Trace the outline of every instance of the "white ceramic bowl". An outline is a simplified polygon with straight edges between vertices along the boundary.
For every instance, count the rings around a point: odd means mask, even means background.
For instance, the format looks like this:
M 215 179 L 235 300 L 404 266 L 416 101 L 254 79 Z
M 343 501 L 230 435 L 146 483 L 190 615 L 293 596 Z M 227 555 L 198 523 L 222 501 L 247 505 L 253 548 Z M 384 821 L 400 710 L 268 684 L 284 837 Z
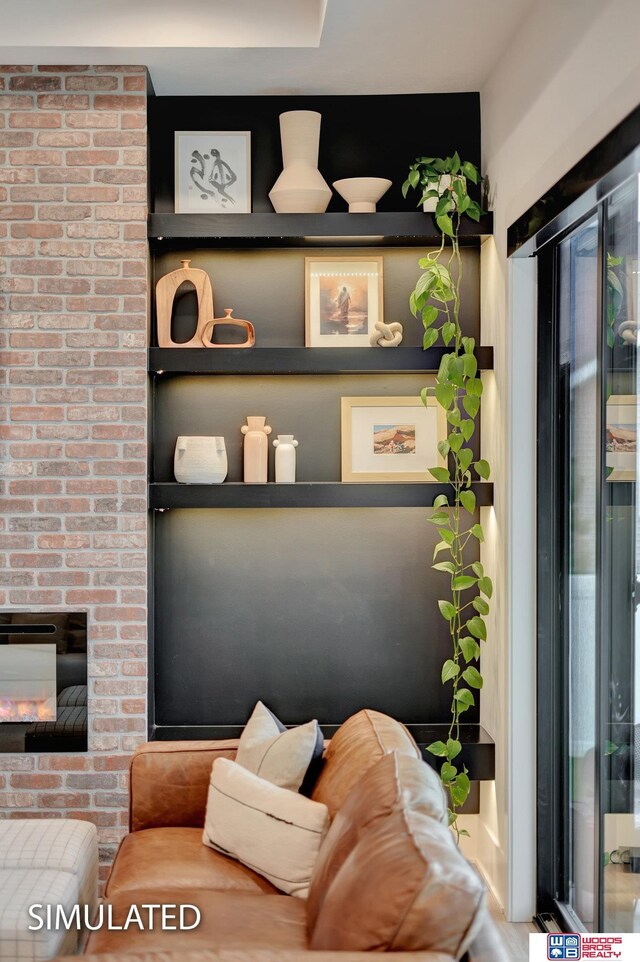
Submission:
M 350 178 L 339 180 L 332 184 L 335 189 L 349 205 L 349 213 L 364 213 L 375 212 L 376 204 L 391 186 L 392 182 L 388 179 L 373 177 L 362 177 L 358 178 Z

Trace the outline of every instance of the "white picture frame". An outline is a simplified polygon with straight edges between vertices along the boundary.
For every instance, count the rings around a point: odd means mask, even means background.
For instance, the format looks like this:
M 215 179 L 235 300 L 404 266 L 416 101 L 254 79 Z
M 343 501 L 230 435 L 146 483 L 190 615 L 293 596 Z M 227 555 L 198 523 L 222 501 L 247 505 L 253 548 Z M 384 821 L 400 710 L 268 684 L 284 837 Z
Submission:
M 447 430 L 446 415 L 434 397 L 429 395 L 426 406 L 419 397 L 342 397 L 341 402 L 341 447 L 342 461 L 341 480 L 347 483 L 436 482 L 428 470 L 433 467 L 446 467 L 446 462 L 437 449 L 438 442 L 446 438 Z
M 611 395 L 606 401 L 606 451 L 605 460 L 607 472 L 606 481 L 636 481 L 637 436 L 637 411 L 638 399 L 636 395 Z
M 175 131 L 175 213 L 191 213 L 238 214 L 251 212 L 251 131 Z
M 305 343 L 307 347 L 371 347 L 370 340 L 376 321 L 383 320 L 383 258 L 379 256 L 337 256 L 331 257 L 305 257 Z

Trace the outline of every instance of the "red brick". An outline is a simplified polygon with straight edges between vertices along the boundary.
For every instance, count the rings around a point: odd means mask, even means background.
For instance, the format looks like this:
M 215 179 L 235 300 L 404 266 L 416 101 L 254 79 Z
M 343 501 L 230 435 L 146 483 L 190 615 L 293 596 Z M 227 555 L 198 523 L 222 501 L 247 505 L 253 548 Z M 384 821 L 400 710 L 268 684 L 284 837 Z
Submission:
M 104 130 L 106 131 L 98 131 L 93 134 L 93 145 L 96 147 L 144 147 L 146 144 L 146 132 L 134 131 Z
M 118 89 L 119 81 L 117 77 L 113 76 L 88 76 L 84 77 L 78 76 L 70 76 L 65 79 L 65 89 L 78 91 L 83 90 L 89 91 L 100 90 L 114 91 Z
M 16 128 L 58 128 L 62 126 L 62 115 L 59 113 L 44 113 L 36 111 L 30 111 L 28 112 L 15 112 L 9 114 L 9 127 Z
M 85 585 L 89 583 L 89 576 L 86 572 L 74 571 L 52 571 L 39 573 L 38 572 L 37 579 L 39 585 L 47 585 L 74 586 Z
M 77 550 L 90 547 L 90 535 L 74 535 L 46 534 L 38 536 L 37 543 L 39 548 L 46 550 L 66 550 L 70 549 Z M 67 592 L 67 604 L 74 603 L 68 598 L 71 592 Z
M 12 237 L 21 239 L 26 238 L 35 238 L 39 239 L 46 238 L 58 238 L 63 236 L 64 231 L 62 225 L 58 224 L 19 223 L 11 225 L 11 231 Z
M 84 165 L 93 166 L 100 164 L 115 165 L 119 162 L 119 155 L 117 150 L 105 150 L 89 149 L 87 150 L 68 150 L 66 153 L 66 161 L 69 166 L 82 166 Z
M 34 291 L 34 283 L 33 279 L 20 277 L 0 277 L 0 291 L 11 293 L 28 293 Z
M 94 289 L 96 294 L 145 294 L 147 287 L 146 281 L 135 279 L 119 279 L 96 279 Z
M 62 555 L 58 554 L 46 554 L 42 552 L 31 554 L 14 553 L 10 555 L 10 564 L 12 568 L 28 568 L 32 569 L 41 568 L 58 568 L 62 566 L 63 560 Z
M 136 111 L 146 110 L 146 96 L 134 94 L 124 95 L 100 94 L 96 94 L 94 98 L 94 106 L 95 110 Z
M 31 201 L 35 202 L 44 201 L 62 201 L 64 196 L 64 188 L 60 186 L 52 186 L 16 185 L 11 188 L 11 197 L 12 201 Z
M 11 482 L 9 489 L 10 494 L 21 495 L 25 495 L 29 494 L 33 495 L 44 494 L 51 495 L 60 494 L 62 491 L 62 482 L 58 480 L 48 479 L 25 479 Z
M 27 220 L 31 220 L 35 215 L 35 208 L 31 205 L 8 205 L 0 207 L 0 219 L 11 221 L 20 219 Z
M 67 273 L 71 275 L 88 275 L 91 277 L 107 275 L 112 276 L 118 275 L 120 268 L 118 261 L 104 261 L 92 259 L 85 259 L 83 260 L 67 261 Z
M 41 205 L 39 209 L 38 216 L 44 220 L 51 220 L 67 222 L 75 220 L 79 220 L 86 219 L 92 216 L 92 210 L 90 206 L 86 205 L 80 205 L 60 204 L 58 205 Z
M 89 568 L 97 568 L 112 567 L 118 563 L 118 555 L 114 553 L 100 552 L 71 552 L 66 555 L 66 563 L 68 567 L 73 568 L 77 567 L 82 569 Z M 103 618 L 98 620 L 108 620 Z
M 89 133 L 82 131 L 69 131 L 65 130 L 55 131 L 45 131 L 38 132 L 37 139 L 38 146 L 61 147 L 88 147 L 91 141 Z
M 64 409 L 61 407 L 31 405 L 33 406 L 23 407 L 14 406 L 11 411 L 11 419 L 15 421 L 62 421 L 64 417 Z
M 88 109 L 90 101 L 89 96 L 85 95 L 69 94 L 45 94 L 37 96 L 37 105 L 39 109 L 47 110 L 48 109 L 78 111 L 82 111 Z M 67 115 L 66 121 L 69 126 L 75 126 L 69 123 L 69 115 Z
M 67 310 L 74 312 L 75 311 L 104 312 L 117 310 L 118 304 L 118 298 L 110 297 L 88 296 L 90 297 L 68 297 L 66 301 Z
M 63 265 L 59 261 L 42 258 L 35 258 L 33 259 L 15 259 L 12 263 L 12 270 L 22 274 L 51 275 L 61 274 Z
M 36 149 L 32 150 L 14 150 L 9 152 L 10 163 L 14 166 L 59 166 L 62 162 L 62 153 L 60 150 L 44 149 Z
M 33 97 L 27 94 L 0 94 L 0 110 L 18 110 L 31 109 L 33 106 Z
M 29 147 L 33 145 L 34 135 L 32 132 L 21 130 L 12 130 L 8 131 L 0 131 L 0 147 Z
M 10 335 L 10 344 L 12 347 L 39 348 L 57 348 L 62 347 L 62 336 L 58 334 L 48 334 L 37 332 L 39 333 L 15 333 Z
M 18 76 L 10 78 L 9 87 L 10 90 L 34 91 L 49 91 L 61 89 L 61 79 L 57 77 Z
M 43 311 L 47 312 L 54 311 L 60 311 L 63 305 L 62 298 L 54 296 L 24 295 L 15 295 L 11 297 L 11 309 L 21 311 Z
M 32 240 L 14 241 L 0 241 L 0 256 L 28 256 L 35 253 L 35 244 Z
M 40 254 L 47 256 L 72 257 L 88 257 L 91 252 L 91 247 L 90 243 L 81 241 L 50 241 L 41 243 L 40 248 Z
M 86 109 L 89 107 L 89 97 L 85 98 L 72 98 L 86 100 L 86 103 L 82 105 L 83 112 L 71 112 L 66 115 L 66 122 L 68 127 L 73 128 L 87 129 L 96 128 L 118 128 L 119 124 L 119 115 L 116 113 L 108 113 L 90 112 Z
M 67 236 L 77 238 L 83 237 L 93 239 L 116 238 L 120 236 L 120 226 L 116 224 L 111 224 L 103 223 L 99 224 L 93 223 L 74 223 L 67 226 Z
M 0 167 L 0 183 L 31 183 L 35 182 L 36 176 L 35 170 L 26 168 L 17 168 L 12 169 Z
M 147 175 L 146 171 L 135 168 L 123 168 L 114 168 L 96 169 L 93 173 L 93 179 L 97 182 L 131 185 L 132 184 L 143 184 L 147 182 Z
M 38 178 L 41 183 L 61 183 L 65 184 L 74 183 L 89 183 L 91 180 L 91 170 L 84 168 L 80 168 L 70 169 L 66 166 L 62 168 L 48 167 L 40 168 L 38 174 Z
M 27 352 L 8 351 L 6 352 L 0 352 L 0 366 L 6 366 L 6 367 L 15 365 L 32 366 L 34 361 L 34 354 Z
M 124 164 L 134 166 L 146 166 L 147 160 L 147 155 L 145 150 L 141 149 L 124 149 Z
M 13 773 L 10 778 L 10 783 L 13 788 L 38 789 L 46 789 L 57 788 L 62 785 L 62 776 L 51 774 L 30 773 Z
M 142 205 L 117 205 L 98 205 L 95 209 L 95 216 L 97 220 L 122 221 L 146 221 L 147 213 L 146 207 Z
M 94 203 L 114 202 L 119 199 L 120 193 L 119 189 L 115 187 L 111 187 L 92 186 L 90 187 L 71 187 L 67 188 L 67 201 L 75 203 Z
M 55 293 L 81 295 L 90 292 L 91 285 L 89 280 L 69 278 L 61 278 L 43 278 L 38 281 L 38 291 L 44 293 Z
M 46 754 L 38 756 L 38 769 L 43 770 L 66 771 L 86 771 L 89 767 L 89 760 L 86 756 L 76 755 L 63 755 Z
M 64 73 L 76 73 L 85 72 L 89 69 L 89 65 L 38 65 L 38 71 L 41 72 Z
M 123 78 L 123 87 L 125 91 L 146 91 L 147 87 L 147 80 L 145 76 L 129 76 Z
M 63 591 L 46 590 L 35 588 L 24 589 L 10 590 L 9 595 L 9 602 L 16 605 L 45 606 L 56 606 L 61 604 L 63 600 Z
M 38 806 L 41 808 L 72 808 L 79 807 L 88 808 L 90 804 L 90 798 L 89 794 L 77 793 L 51 793 L 45 792 L 38 796 Z
M 66 594 L 67 603 L 71 605 L 75 604 L 82 605 L 117 603 L 117 591 L 106 589 L 93 589 L 80 589 L 68 590 Z
M 75 513 L 90 511 L 90 504 L 87 499 L 75 498 L 43 498 L 38 500 L 38 510 L 42 512 L 63 513 Z
M 145 113 L 124 113 L 121 118 L 121 123 L 122 129 L 141 129 L 146 127 L 147 121 Z

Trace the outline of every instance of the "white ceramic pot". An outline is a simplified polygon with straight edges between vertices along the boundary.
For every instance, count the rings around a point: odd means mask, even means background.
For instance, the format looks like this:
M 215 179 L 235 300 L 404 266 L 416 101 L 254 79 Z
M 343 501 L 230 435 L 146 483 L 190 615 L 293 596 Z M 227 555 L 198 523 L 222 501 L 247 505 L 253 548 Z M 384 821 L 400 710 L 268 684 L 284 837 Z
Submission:
M 192 484 L 211 484 L 220 483 L 225 480 L 228 469 L 228 464 L 224 438 L 220 437 L 196 436 L 180 436 L 177 440 L 174 457 L 174 472 L 176 480 L 181 483 Z
M 448 174 L 442 174 L 437 184 L 429 184 L 429 189 L 438 189 L 439 197 L 431 197 L 423 203 L 423 211 L 428 212 L 435 212 L 439 198 L 445 190 L 451 186 L 451 176 Z M 456 179 L 458 179 L 466 182 L 466 178 L 462 175 L 456 175 Z M 457 204 L 457 200 L 454 194 L 454 204 Z
M 280 115 L 280 125 L 283 159 L 283 170 L 269 194 L 270 201 L 277 213 L 324 213 L 333 193 L 317 168 L 321 114 L 314 111 L 298 110 L 286 112 Z
M 332 186 L 349 205 L 349 213 L 366 213 L 375 212 L 377 203 L 390 187 L 392 183 L 389 179 L 373 177 L 361 177 L 359 178 L 349 178 L 335 181 Z
M 294 439 L 293 435 L 280 435 L 272 442 L 276 449 L 275 462 L 275 479 L 276 483 L 295 483 L 296 477 L 296 449 L 298 445 L 298 441 Z

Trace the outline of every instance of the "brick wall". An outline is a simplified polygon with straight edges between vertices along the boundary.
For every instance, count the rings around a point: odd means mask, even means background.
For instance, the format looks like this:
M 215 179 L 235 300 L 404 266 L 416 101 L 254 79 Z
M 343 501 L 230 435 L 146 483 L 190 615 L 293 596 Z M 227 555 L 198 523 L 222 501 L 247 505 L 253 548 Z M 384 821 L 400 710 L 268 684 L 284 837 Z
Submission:
M 127 824 L 127 760 L 132 749 L 146 737 L 146 368 L 147 276 L 146 213 L 147 181 L 146 132 L 146 75 L 144 67 L 0 67 L 0 371 L 2 398 L 0 417 L 0 606 L 7 608 L 70 608 L 89 611 L 89 755 L 0 755 L 0 817 L 76 816 L 98 824 L 104 871 Z

